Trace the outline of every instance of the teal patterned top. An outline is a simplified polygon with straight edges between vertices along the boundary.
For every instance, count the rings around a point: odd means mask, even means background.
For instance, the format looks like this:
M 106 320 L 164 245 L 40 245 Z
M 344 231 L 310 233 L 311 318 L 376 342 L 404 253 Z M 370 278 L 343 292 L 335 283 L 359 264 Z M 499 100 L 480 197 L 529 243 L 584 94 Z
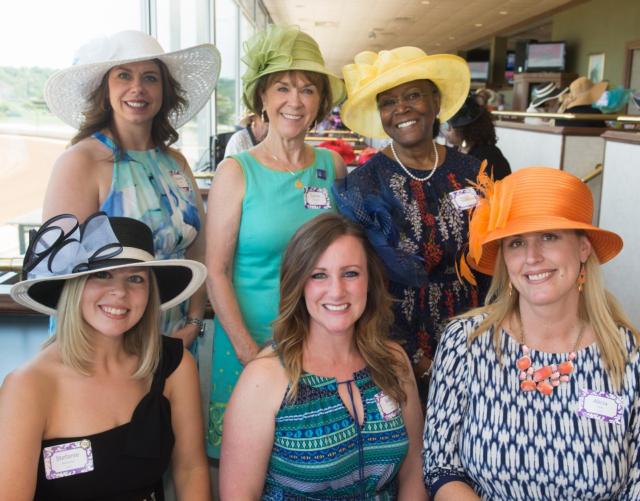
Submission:
M 394 404 L 377 403 L 384 394 L 373 381 L 367 367 L 355 373 L 353 381 L 337 382 L 335 378 L 327 378 L 304 373 L 300 380 L 298 394 L 294 402 L 284 399 L 276 417 L 274 443 L 262 497 L 262 501 L 291 500 L 394 500 L 397 495 L 397 474 L 408 451 L 408 438 L 400 408 Z M 363 398 L 364 420 L 361 428 L 347 410 L 338 392 L 338 385 L 347 383 L 350 396 L 353 382 Z

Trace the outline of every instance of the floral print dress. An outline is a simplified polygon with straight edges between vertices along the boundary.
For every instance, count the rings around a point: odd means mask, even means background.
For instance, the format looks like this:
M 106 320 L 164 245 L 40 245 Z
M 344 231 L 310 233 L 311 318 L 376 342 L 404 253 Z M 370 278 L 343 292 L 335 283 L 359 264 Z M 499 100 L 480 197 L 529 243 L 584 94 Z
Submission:
M 480 165 L 478 160 L 447 147 L 444 161 L 429 180 L 424 182 L 414 180 L 407 176 L 398 163 L 381 153 L 377 154 L 334 186 L 339 210 L 348 217 L 361 224 L 385 265 L 388 278 L 388 288 L 395 300 L 393 305 L 394 319 L 391 336 L 402 344 L 415 365 L 423 356 L 433 359 L 439 337 L 450 318 L 478 305 L 485 292 L 458 279 L 455 265 L 466 250 L 468 239 L 468 211 L 457 208 L 449 194 L 467 187 L 476 180 Z M 424 177 L 424 171 L 408 169 L 418 177 Z M 421 398 L 426 399 L 426 390 L 421 387 Z

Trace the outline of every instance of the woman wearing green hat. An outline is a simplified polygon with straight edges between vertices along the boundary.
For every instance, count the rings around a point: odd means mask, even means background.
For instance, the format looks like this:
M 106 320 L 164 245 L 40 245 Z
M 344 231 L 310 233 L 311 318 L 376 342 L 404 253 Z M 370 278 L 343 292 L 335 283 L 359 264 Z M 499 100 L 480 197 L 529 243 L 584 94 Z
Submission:
M 354 63 L 343 68 L 348 97 L 342 108 L 342 120 L 351 129 L 367 137 L 392 139 L 389 145 L 335 186 L 339 211 L 362 225 L 385 265 L 389 280 L 388 287 L 395 300 L 392 336 L 402 344 L 412 360 L 422 399 L 426 399 L 426 386 L 438 336 L 450 317 L 480 303 L 482 297 L 477 287 L 463 284 L 458 278 L 456 263 L 467 243 L 468 211 L 477 198 L 466 180 L 476 178 L 481 164 L 478 160 L 436 143 L 440 121 L 447 121 L 462 105 L 469 91 L 470 73 L 465 61 L 454 55 L 427 55 L 416 47 L 402 47 L 380 53 L 364 52 L 356 55 Z
M 345 176 L 345 165 L 337 154 L 328 150 L 312 148 L 304 142 L 305 135 L 314 123 L 324 118 L 345 93 L 342 81 L 326 69 L 316 41 L 295 27 L 271 26 L 246 42 L 243 60 L 247 67 L 243 80 L 243 99 L 248 108 L 269 123 L 269 132 L 260 144 L 249 150 L 225 159 L 219 166 L 210 190 L 207 222 L 208 240 L 207 257 L 209 297 L 216 313 L 209 426 L 207 444 L 209 457 L 219 457 L 223 413 L 234 386 L 244 366 L 255 357 L 261 345 L 271 338 L 270 324 L 276 318 L 279 299 L 279 271 L 282 252 L 299 226 L 325 211 L 335 209 L 335 202 L 330 192 L 334 179 Z

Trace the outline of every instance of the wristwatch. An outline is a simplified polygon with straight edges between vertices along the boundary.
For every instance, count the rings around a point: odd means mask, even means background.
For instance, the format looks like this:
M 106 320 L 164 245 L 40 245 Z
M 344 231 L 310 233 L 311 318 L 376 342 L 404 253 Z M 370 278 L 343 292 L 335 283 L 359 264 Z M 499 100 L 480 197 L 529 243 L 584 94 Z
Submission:
M 185 321 L 185 325 L 191 324 L 196 325 L 199 327 L 199 331 L 198 335 L 203 337 L 205 330 L 205 325 L 203 320 L 197 318 L 187 317 Z

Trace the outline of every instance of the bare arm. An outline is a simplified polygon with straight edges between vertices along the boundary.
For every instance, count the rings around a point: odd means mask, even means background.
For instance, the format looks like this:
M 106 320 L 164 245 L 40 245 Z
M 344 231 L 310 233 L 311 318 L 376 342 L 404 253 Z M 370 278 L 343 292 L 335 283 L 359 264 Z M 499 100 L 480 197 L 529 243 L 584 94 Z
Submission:
M 166 393 L 171 405 L 172 428 L 175 438 L 175 444 L 172 456 L 172 471 L 176 487 L 177 496 L 179 500 L 207 501 L 211 499 L 208 466 L 204 448 L 204 436 L 200 400 L 198 375 L 194 359 L 189 352 L 184 351 L 180 364 L 167 380 Z
M 40 378 L 26 370 L 21 369 L 7 376 L 0 390 L 0 469 L 0 491 L 2 499 L 17 501 L 32 500 L 35 492 L 40 451 L 47 413 L 47 408 L 42 395 L 49 395 L 50 391 L 43 392 Z
M 73 213 L 81 222 L 100 208 L 100 185 L 105 183 L 110 184 L 112 168 L 109 162 L 109 154 L 105 153 L 103 158 L 97 149 L 85 142 L 80 142 L 63 153 L 54 164 L 47 188 L 43 204 L 43 221 L 59 214 L 66 213 Z
M 427 499 L 427 494 L 422 475 L 422 462 L 421 458 L 423 417 L 419 396 L 410 361 L 402 348 L 394 342 L 392 348 L 406 369 L 406 376 L 402 385 L 408 400 L 402 405 L 402 413 L 409 440 L 409 449 L 406 457 L 403 462 L 398 475 L 399 483 L 398 501 L 418 501 Z
M 287 386 L 287 380 L 283 369 L 277 357 L 266 357 L 254 360 L 243 370 L 226 409 L 223 424 L 220 472 L 220 493 L 222 501 L 246 501 L 259 500 L 263 491 L 265 479 L 274 439 L 275 418 Z
M 206 229 L 207 237 L 206 265 L 208 272 L 207 286 L 209 297 L 218 320 L 222 325 L 227 333 L 240 362 L 244 365 L 254 358 L 259 351 L 259 347 L 252 338 L 243 320 L 232 283 L 233 262 L 242 212 L 242 203 L 245 192 L 244 176 L 240 165 L 233 158 L 226 158 L 219 166 L 209 192 Z
M 203 202 L 196 181 L 190 168 L 185 158 L 179 153 L 172 150 L 171 152 L 174 156 L 182 168 L 184 175 L 189 178 L 195 191 L 195 198 L 201 223 L 201 227 L 195 239 L 188 248 L 185 257 L 205 264 L 205 249 L 206 235 L 205 214 Z M 207 297 L 205 284 L 191 296 L 188 309 L 187 316 L 191 318 L 199 319 L 203 319 L 205 310 Z M 193 342 L 199 333 L 200 329 L 197 325 L 191 324 L 187 324 L 177 330 L 171 335 L 182 339 L 184 346 L 189 347 Z
M 481 499 L 468 484 L 460 481 L 454 481 L 447 483 L 437 490 L 434 501 L 446 501 L 450 500 L 461 501 L 478 501 Z
M 331 151 L 334 163 L 335 174 L 335 178 L 338 179 L 345 177 L 347 174 L 347 168 L 345 163 L 343 159 L 336 151 L 330 150 Z

